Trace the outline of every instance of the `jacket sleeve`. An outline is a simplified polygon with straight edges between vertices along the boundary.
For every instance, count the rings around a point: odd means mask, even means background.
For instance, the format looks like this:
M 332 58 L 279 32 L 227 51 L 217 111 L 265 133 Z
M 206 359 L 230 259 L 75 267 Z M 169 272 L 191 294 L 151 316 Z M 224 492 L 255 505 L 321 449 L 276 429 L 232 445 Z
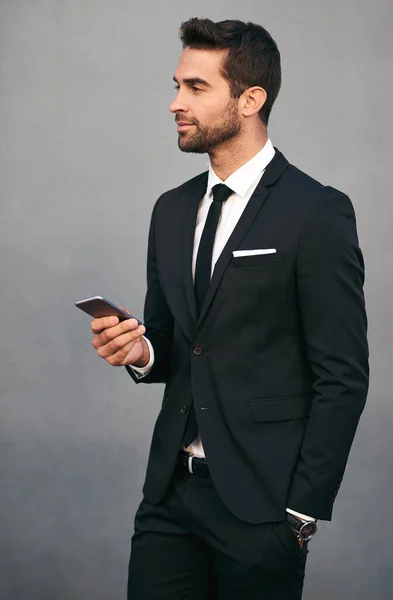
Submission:
M 365 404 L 368 388 L 368 361 L 367 322 L 363 292 L 364 274 L 364 262 L 358 243 L 354 210 L 348 197 L 330 188 L 331 192 L 314 206 L 306 222 L 299 244 L 297 260 L 297 275 L 298 297 L 306 354 L 313 377 L 314 396 L 308 422 L 290 487 L 287 506 L 294 510 L 330 521 L 334 501 L 340 485 L 359 419 Z
M 126 366 L 127 371 L 136 383 L 155 383 L 166 382 L 168 377 L 173 335 L 174 320 L 163 293 L 160 283 L 157 261 L 155 234 L 157 207 L 162 197 L 156 202 L 153 210 L 151 220 L 148 240 L 147 263 L 147 290 L 144 308 L 144 324 L 146 328 L 145 337 L 149 340 L 153 347 L 154 351 L 154 363 L 151 370 L 146 376 L 139 379 L 131 367 Z

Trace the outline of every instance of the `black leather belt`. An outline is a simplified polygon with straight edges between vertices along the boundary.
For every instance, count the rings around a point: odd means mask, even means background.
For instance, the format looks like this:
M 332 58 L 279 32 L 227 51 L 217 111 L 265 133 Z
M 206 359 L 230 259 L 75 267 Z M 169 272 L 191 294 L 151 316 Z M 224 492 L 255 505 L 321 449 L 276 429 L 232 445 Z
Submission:
M 210 476 L 207 460 L 204 458 L 200 458 L 193 456 L 185 451 L 181 450 L 178 456 L 176 466 L 177 469 L 190 474 L 202 476 Z

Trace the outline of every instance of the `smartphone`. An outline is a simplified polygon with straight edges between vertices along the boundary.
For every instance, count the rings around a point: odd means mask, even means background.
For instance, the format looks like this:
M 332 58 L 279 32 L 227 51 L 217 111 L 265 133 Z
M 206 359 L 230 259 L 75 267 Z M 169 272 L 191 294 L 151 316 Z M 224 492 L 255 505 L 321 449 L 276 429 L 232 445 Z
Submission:
M 122 321 L 132 318 L 136 319 L 141 326 L 143 323 L 133 315 L 101 296 L 95 296 L 74 302 L 76 306 L 94 318 L 98 318 L 108 316 L 117 316 L 121 322 Z

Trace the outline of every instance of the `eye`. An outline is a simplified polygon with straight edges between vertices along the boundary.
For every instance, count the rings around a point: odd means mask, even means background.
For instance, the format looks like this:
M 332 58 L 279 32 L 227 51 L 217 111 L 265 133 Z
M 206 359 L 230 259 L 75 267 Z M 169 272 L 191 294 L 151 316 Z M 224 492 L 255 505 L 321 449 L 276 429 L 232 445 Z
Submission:
M 180 88 L 180 87 L 177 83 L 174 87 L 175 90 L 179 90 Z
M 198 92 L 202 91 L 201 89 L 194 86 L 193 85 L 191 89 L 194 91 L 192 92 Z

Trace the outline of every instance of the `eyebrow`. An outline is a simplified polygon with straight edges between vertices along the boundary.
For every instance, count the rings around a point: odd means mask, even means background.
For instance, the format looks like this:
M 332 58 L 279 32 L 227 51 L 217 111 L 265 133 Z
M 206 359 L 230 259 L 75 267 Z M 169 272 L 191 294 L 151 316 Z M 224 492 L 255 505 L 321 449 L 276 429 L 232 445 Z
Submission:
M 190 86 L 197 84 L 203 85 L 203 86 L 207 87 L 211 87 L 211 86 L 207 81 L 197 77 L 193 77 L 191 78 L 187 78 L 182 80 L 183 82 L 184 83 Z M 179 83 L 175 76 L 173 76 L 173 80 L 177 83 Z

